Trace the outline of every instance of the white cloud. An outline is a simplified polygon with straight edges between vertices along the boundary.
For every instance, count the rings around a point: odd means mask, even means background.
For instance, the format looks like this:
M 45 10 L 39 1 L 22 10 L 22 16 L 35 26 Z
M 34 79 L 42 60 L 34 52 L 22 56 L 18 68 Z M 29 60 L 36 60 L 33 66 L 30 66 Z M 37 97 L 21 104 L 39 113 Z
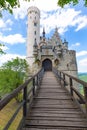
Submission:
M 4 51 L 8 50 L 9 48 L 6 46 L 1 46 L 0 48 Z
M 4 22 L 8 25 L 12 25 L 13 23 L 14 22 L 10 19 L 6 19 L 8 20 Z
M 79 61 L 80 66 L 86 66 L 87 68 L 87 58 L 83 59 Z
M 41 0 L 33 0 L 35 1 L 31 0 L 31 4 L 29 5 L 34 5 L 38 7 L 41 11 L 50 11 L 55 10 L 59 8 L 61 8 L 57 6 L 57 4 L 58 0 L 51 0 L 49 3 L 49 0 L 43 0 L 45 1 Z
M 11 60 L 16 58 L 17 57 L 24 59 L 27 57 L 16 54 L 4 54 L 6 55 L 1 55 L 0 58 L 0 66 L 4 63 Z
M 66 6 L 66 7 L 62 9 L 57 5 L 57 1 L 59 0 L 51 0 L 49 3 L 49 0 L 30 0 L 30 2 L 25 2 L 27 1 L 20 0 L 20 8 L 16 9 L 14 9 L 14 15 L 16 19 L 21 18 L 19 19 L 24 19 L 27 14 L 27 9 L 31 6 L 35 6 L 39 8 L 41 12 L 41 26 L 44 26 L 46 29 L 46 33 L 48 33 L 57 26 L 59 29 L 59 33 L 62 34 L 68 30 L 68 27 L 73 27 L 71 26 L 75 27 L 75 31 L 77 31 L 87 26 L 87 16 L 85 15 L 81 15 L 81 10 L 79 11 L 77 11 L 73 8 L 68 7 L 70 6 Z M 42 28 L 41 29 L 42 31 Z
M 15 35 L 10 35 L 6 36 L 0 35 L 0 41 L 4 43 L 12 44 L 13 45 L 14 44 L 23 43 L 27 40 L 20 34 L 13 34 Z
M 80 43 L 76 43 L 71 46 L 80 46 Z
M 4 28 L 6 26 L 4 21 L 1 19 L 0 20 L 0 28 Z
M 29 3 L 31 2 L 25 2 L 27 1 L 20 0 L 20 8 L 17 8 L 13 9 L 13 14 L 15 18 L 16 19 L 20 19 L 18 18 L 23 19 L 24 19 L 27 14 L 27 10 L 29 6 Z
M 87 51 L 79 51 L 81 52 L 77 52 L 76 55 L 77 57 L 82 56 L 83 56 L 87 55 Z
M 78 25 L 75 31 L 78 31 L 83 28 L 87 26 L 87 16 L 79 16 L 74 20 L 74 24 L 77 24 Z
M 13 21 L 9 19 L 5 20 L 4 19 L 0 19 L 0 27 L 2 31 L 7 31 L 5 30 L 9 31 L 13 30 L 11 29 L 13 28 L 9 27 L 13 25 Z
M 80 45 L 80 43 L 78 42 L 74 44 L 72 44 L 69 48 L 69 50 L 73 49 L 75 47 L 79 47 Z
M 72 27 L 76 27 L 76 31 L 80 30 L 81 29 L 86 26 L 87 26 L 87 16 L 80 16 L 81 12 L 82 11 L 75 11 L 75 9 L 71 8 L 67 7 L 69 8 L 63 8 L 65 9 L 58 8 L 55 10 L 51 10 L 51 13 L 48 14 L 46 11 L 42 11 L 41 16 L 41 25 L 44 26 L 45 26 L 47 34 L 48 33 L 50 32 L 50 29 L 53 29 L 57 26 L 59 29 L 59 33 L 62 34 L 68 30 L 68 28 L 74 26 Z
M 14 9 L 13 11 L 15 18 L 16 19 L 21 18 L 19 19 L 24 19 L 27 14 L 27 10 L 30 6 L 34 6 L 38 7 L 42 12 L 42 10 L 45 11 L 50 11 L 58 9 L 57 2 L 57 0 L 54 0 L 50 1 L 50 6 L 47 5 L 49 5 L 49 1 L 45 0 L 44 1 L 42 0 L 30 0 L 30 2 L 25 1 L 21 0 L 20 1 L 20 8 Z
M 83 58 L 85 59 L 79 60 L 78 65 L 78 71 L 81 72 L 87 72 L 87 58 Z

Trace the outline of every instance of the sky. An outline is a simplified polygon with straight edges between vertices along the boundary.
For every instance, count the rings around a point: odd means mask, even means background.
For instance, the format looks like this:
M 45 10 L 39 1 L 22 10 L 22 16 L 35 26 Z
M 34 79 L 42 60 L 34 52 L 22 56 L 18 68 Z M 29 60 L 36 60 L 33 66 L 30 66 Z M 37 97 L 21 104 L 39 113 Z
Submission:
M 80 0 L 80 2 L 78 5 L 74 6 L 70 5 L 66 5 L 64 8 L 60 8 L 57 4 L 57 0 L 32 0 L 29 2 L 25 2 L 27 1 L 20 0 L 20 8 L 13 9 L 13 15 L 9 14 L 7 11 L 3 11 L 3 16 L 4 17 L 0 18 L 0 43 L 2 43 L 5 45 L 2 49 L 7 53 L 4 55 L 0 55 L 0 66 L 4 63 L 13 58 L 19 57 L 22 58 L 26 58 L 26 48 L 27 28 L 27 10 L 30 6 L 34 6 L 38 7 L 41 12 L 40 13 L 40 18 L 41 16 L 40 23 L 40 32 L 42 33 L 43 26 L 45 29 L 47 39 L 49 36 L 49 39 L 52 35 L 55 29 L 55 27 L 58 27 L 58 31 L 63 42 L 65 38 L 68 42 L 68 46 L 70 50 L 74 50 L 76 51 L 76 55 L 78 70 L 80 72 L 87 72 L 87 7 L 82 6 L 84 5 L 83 0 Z

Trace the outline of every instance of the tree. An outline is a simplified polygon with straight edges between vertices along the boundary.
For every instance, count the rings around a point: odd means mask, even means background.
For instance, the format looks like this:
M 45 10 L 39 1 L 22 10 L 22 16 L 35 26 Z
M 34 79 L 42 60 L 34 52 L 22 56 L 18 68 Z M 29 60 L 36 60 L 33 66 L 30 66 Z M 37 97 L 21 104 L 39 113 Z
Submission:
M 60 7 L 64 7 L 64 5 L 73 3 L 73 5 L 75 5 L 79 3 L 79 0 L 58 0 L 58 4 Z M 84 1 L 84 5 L 87 6 L 87 0 L 82 0 Z
M 2 48 L 4 45 L 0 43 L 0 54 L 5 54 L 5 53 Z
M 12 9 L 15 8 L 20 7 L 20 3 L 19 0 L 0 0 L 0 11 L 5 10 L 7 10 L 11 13 L 12 13 Z M 0 16 L 2 16 L 2 13 L 0 12 Z M 26 0 L 24 1 L 28 1 L 30 0 Z
M 28 65 L 25 59 L 21 59 L 17 58 L 15 59 L 14 59 L 11 61 L 9 61 L 2 66 L 0 70 L 0 95 L 2 96 L 9 93 L 15 89 L 21 84 L 24 82 L 24 78 L 26 77 L 26 73 L 27 71 Z

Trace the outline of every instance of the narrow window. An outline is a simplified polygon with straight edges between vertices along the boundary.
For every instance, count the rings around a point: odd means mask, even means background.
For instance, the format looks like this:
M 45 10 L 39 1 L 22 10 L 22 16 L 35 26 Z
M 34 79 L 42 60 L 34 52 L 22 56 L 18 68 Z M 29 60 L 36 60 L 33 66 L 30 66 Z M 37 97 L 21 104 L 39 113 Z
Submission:
M 34 22 L 34 26 L 37 26 L 37 24 L 38 23 Z
M 34 31 L 35 36 L 36 35 L 36 31 Z

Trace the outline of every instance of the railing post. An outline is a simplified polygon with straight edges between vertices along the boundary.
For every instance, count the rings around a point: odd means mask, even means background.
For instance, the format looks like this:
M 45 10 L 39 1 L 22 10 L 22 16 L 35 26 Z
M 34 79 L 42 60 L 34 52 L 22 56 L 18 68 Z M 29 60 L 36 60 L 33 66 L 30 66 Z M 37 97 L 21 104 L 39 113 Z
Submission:
M 64 88 L 66 83 L 65 82 L 65 74 L 63 74 L 63 76 L 64 86 Z
M 35 94 L 35 76 L 33 79 L 33 97 Z
M 60 85 L 61 83 L 61 71 L 59 75 L 60 79 Z
M 27 111 L 27 85 L 24 89 L 23 98 L 24 102 L 23 109 L 23 117 L 26 117 Z
M 38 79 L 39 79 L 37 74 L 37 88 L 38 86 Z
M 84 93 L 85 101 L 86 113 L 86 117 L 87 115 L 87 86 L 84 86 Z
M 72 78 L 69 78 L 70 84 L 70 90 L 71 96 L 73 96 L 73 92 L 72 85 L 73 87 Z

